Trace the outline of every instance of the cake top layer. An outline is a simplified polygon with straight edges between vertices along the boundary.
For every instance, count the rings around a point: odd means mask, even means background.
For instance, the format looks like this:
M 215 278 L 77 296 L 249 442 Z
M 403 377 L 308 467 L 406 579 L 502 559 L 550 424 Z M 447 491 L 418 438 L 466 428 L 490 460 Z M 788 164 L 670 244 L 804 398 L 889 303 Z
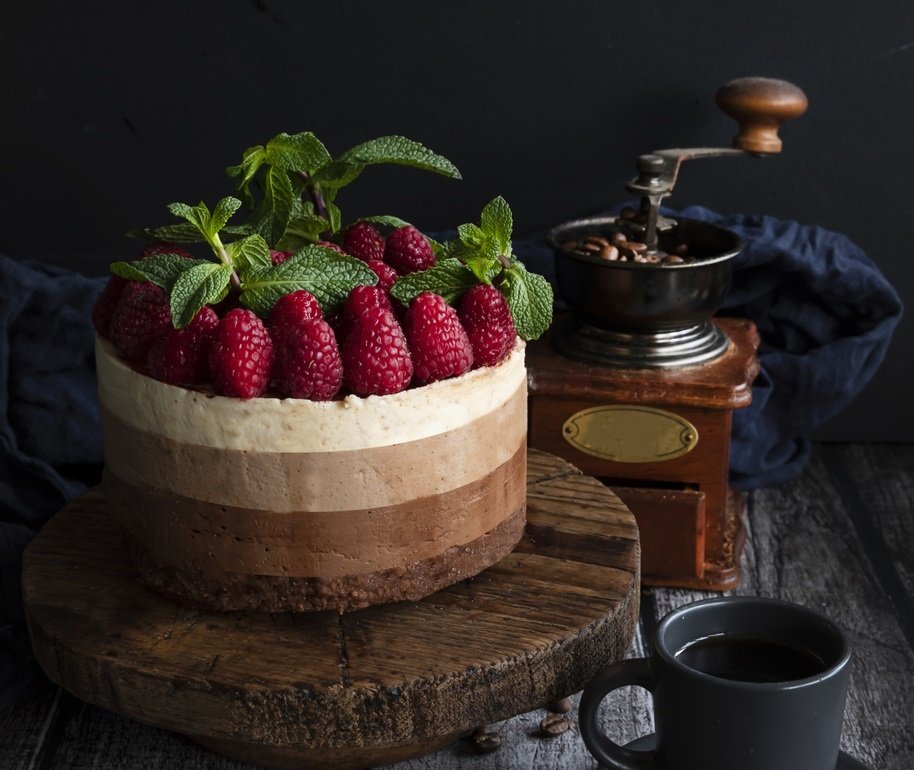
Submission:
M 412 441 L 458 428 L 499 408 L 526 382 L 523 342 L 519 339 L 509 356 L 496 366 L 476 369 L 459 377 L 412 388 L 393 395 L 360 397 L 352 395 L 328 402 L 263 397 L 247 400 L 215 395 L 210 392 L 169 385 L 142 374 L 118 358 L 110 342 L 96 338 L 96 356 L 101 405 L 133 427 L 182 442 L 227 449 L 280 452 L 332 452 L 386 446 Z

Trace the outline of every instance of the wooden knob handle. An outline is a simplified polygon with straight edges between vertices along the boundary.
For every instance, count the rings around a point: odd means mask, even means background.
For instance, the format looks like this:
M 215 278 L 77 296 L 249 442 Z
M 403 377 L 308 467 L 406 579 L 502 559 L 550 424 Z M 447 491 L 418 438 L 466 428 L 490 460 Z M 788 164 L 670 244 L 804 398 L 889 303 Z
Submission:
M 753 153 L 777 153 L 781 151 L 782 142 L 778 135 L 778 130 L 784 121 L 803 115 L 809 105 L 805 93 L 798 87 L 786 81 L 759 77 L 748 77 L 731 81 L 718 90 L 716 97 L 717 105 L 740 124 L 740 130 L 731 144 L 734 148 Z

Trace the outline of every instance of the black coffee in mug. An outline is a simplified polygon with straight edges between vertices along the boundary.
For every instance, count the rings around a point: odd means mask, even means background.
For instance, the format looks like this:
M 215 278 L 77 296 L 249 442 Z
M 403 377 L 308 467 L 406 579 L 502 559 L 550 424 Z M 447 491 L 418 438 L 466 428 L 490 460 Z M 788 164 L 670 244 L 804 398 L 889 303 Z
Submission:
M 625 659 L 606 668 L 585 687 L 579 709 L 581 734 L 586 746 L 604 767 L 623 770 L 836 770 L 851 657 L 850 644 L 845 633 L 825 616 L 809 608 L 775 599 L 727 596 L 693 603 L 670 612 L 657 626 L 650 658 Z M 652 692 L 655 729 L 651 750 L 620 746 L 602 731 L 599 718 L 600 704 L 609 692 L 624 686 L 640 686 Z
M 723 679 L 746 682 L 788 682 L 815 676 L 828 668 L 821 657 L 805 647 L 789 640 L 733 634 L 716 634 L 690 642 L 676 653 L 676 658 L 689 668 Z

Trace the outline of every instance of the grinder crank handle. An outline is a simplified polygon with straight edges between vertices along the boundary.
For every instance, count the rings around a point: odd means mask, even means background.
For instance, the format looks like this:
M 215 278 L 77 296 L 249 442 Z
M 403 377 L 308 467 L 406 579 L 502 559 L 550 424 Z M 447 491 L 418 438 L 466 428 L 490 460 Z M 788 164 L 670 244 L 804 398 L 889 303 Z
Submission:
M 739 122 L 740 130 L 731 143 L 734 148 L 755 154 L 773 154 L 782 151 L 782 142 L 778 135 L 778 130 L 785 121 L 798 117 L 806 111 L 809 102 L 805 94 L 798 86 L 783 80 L 758 77 L 747 77 L 731 81 L 719 89 L 716 95 L 716 103 L 721 110 Z

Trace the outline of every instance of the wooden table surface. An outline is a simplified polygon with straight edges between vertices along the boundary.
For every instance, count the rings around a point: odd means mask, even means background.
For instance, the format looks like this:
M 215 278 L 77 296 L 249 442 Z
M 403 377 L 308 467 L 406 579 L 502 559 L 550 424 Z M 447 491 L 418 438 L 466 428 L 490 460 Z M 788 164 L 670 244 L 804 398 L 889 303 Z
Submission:
M 733 593 L 779 597 L 822 610 L 846 628 L 856 648 L 841 748 L 876 770 L 911 770 L 914 766 L 914 445 L 820 445 L 802 477 L 788 485 L 751 492 L 747 512 L 748 544 L 743 557 L 743 581 Z M 0 768 L 42 770 L 153 768 L 193 768 L 203 770 L 244 770 L 251 767 L 208 752 L 182 737 L 134 722 L 79 701 L 42 679 L 36 679 L 14 708 L 0 716 Z M 556 737 L 541 737 L 539 725 L 548 712 L 539 709 L 494 726 L 501 734 L 501 747 L 489 754 L 477 754 L 470 741 L 459 741 L 439 752 L 396 765 L 396 770 L 493 770 L 575 768 L 592 770 L 598 765 L 585 750 L 576 725 Z M 652 731 L 650 700 L 642 690 L 626 689 L 610 696 L 603 708 L 604 728 L 620 743 Z M 659 619 L 672 608 L 715 594 L 679 589 L 654 588 L 643 593 L 640 625 L 630 655 L 641 655 Z

